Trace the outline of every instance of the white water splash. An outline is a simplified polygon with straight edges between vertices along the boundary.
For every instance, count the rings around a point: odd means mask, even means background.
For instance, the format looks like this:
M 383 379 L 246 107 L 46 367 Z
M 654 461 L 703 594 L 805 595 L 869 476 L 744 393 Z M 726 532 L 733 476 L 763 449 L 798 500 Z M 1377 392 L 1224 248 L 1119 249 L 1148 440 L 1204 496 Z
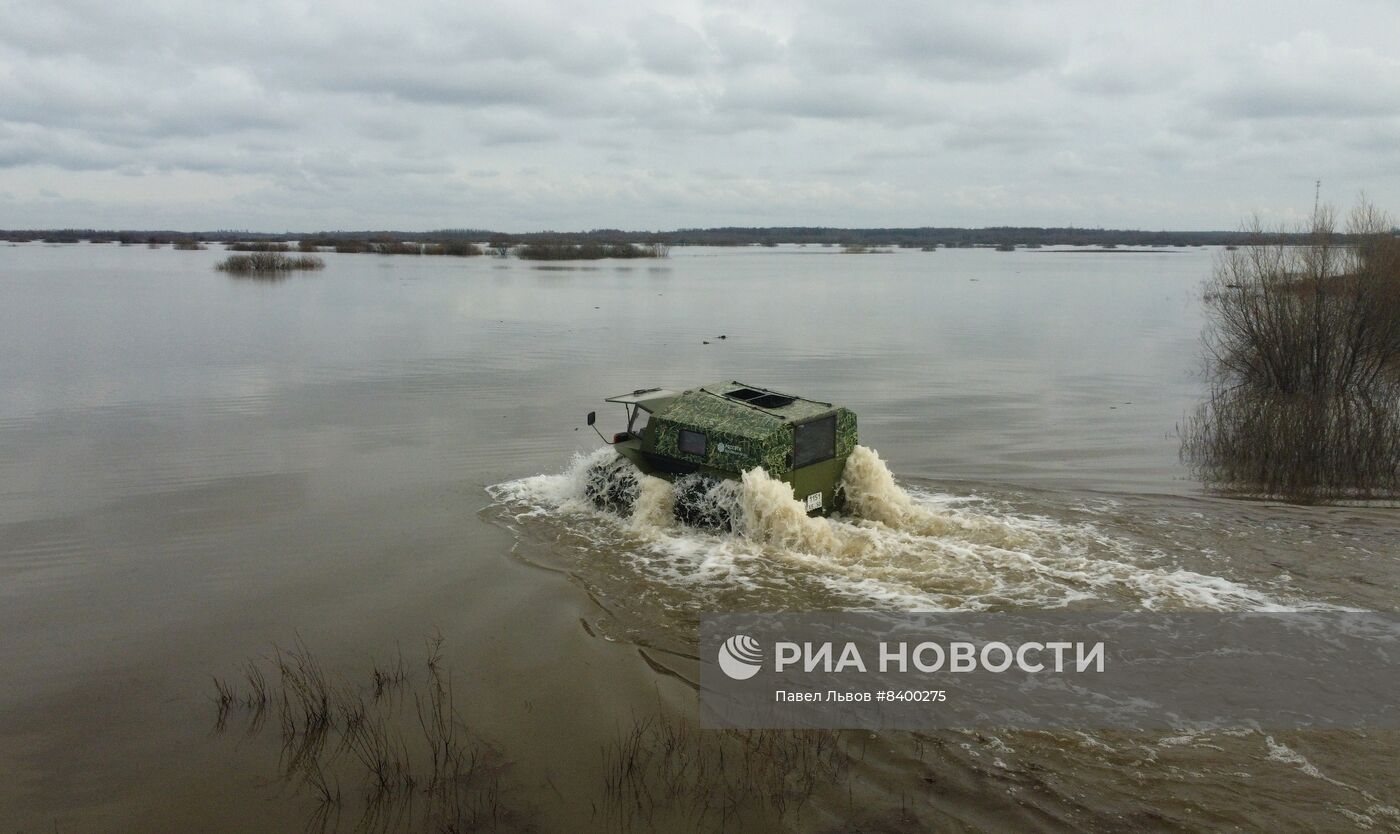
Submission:
M 1047 517 L 999 511 L 985 502 L 902 488 L 875 450 L 858 445 L 847 461 L 844 480 L 848 516 L 810 518 L 787 484 L 756 468 L 737 481 L 721 481 L 696 499 L 730 511 L 734 533 L 687 528 L 674 520 L 677 485 L 642 475 L 631 517 L 623 519 L 596 510 L 584 493 L 589 468 L 610 463 L 615 452 L 607 448 L 576 458 L 566 473 L 521 479 L 490 487 L 491 496 L 517 516 L 549 516 L 567 523 L 608 525 L 629 540 L 614 544 L 669 582 L 769 587 L 794 581 L 815 582 L 860 607 L 876 606 L 908 610 L 975 610 L 1109 604 L 1118 608 L 1284 611 L 1328 606 L 1282 599 L 1231 580 L 1166 565 L 1167 556 L 1109 535 L 1090 524 L 1068 524 Z
M 642 475 L 639 479 L 639 492 L 634 506 L 629 525 L 633 530 L 644 531 L 669 527 L 674 520 L 675 492 L 671 483 L 657 477 Z
M 855 517 L 883 524 L 893 529 L 929 536 L 950 536 L 975 537 L 1010 545 L 1028 542 L 1023 529 L 988 515 L 961 514 L 949 512 L 933 503 L 919 503 L 912 494 L 898 485 L 892 473 L 876 451 L 865 446 L 856 446 L 847 460 L 843 478 L 850 513 Z

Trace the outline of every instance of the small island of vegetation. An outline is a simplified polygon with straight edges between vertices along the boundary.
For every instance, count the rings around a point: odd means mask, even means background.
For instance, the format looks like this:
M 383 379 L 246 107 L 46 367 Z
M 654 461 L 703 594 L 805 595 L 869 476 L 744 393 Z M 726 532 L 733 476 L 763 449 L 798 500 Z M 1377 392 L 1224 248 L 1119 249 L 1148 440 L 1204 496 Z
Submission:
M 275 275 L 298 270 L 319 270 L 324 268 L 324 263 L 320 258 L 313 256 L 291 257 L 280 252 L 256 252 L 251 254 L 230 256 L 216 266 L 219 271 L 239 275 Z
M 527 260 L 594 260 L 612 258 L 662 258 L 668 255 L 669 247 L 659 244 L 640 246 L 631 243 L 609 244 L 587 243 L 582 244 L 560 243 L 532 243 L 519 247 L 516 251 L 517 257 Z

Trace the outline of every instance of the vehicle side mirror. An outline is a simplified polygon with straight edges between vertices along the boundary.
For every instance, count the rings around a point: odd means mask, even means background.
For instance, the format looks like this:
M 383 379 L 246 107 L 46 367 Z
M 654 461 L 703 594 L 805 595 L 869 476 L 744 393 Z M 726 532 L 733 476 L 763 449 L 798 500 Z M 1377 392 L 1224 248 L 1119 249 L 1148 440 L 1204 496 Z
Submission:
M 586 422 L 589 427 L 595 425 L 596 419 L 596 411 L 590 411 L 586 417 Z

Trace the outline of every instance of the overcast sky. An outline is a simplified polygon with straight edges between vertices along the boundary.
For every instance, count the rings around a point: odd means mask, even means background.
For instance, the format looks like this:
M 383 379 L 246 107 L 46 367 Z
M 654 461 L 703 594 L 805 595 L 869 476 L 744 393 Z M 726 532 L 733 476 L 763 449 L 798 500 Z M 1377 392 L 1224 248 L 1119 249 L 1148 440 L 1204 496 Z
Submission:
M 1151 2 L 984 2 L 557 2 L 541 0 L 355 3 L 0 0 L 0 227 L 240 228 L 253 230 L 474 227 L 507 230 L 766 225 L 910 226 L 1055 225 L 1196 229 L 1235 228 L 1251 212 L 1283 220 L 1311 210 L 1314 179 L 1323 180 L 1323 199 L 1346 204 L 1362 189 L 1385 209 L 1400 208 L 1400 2 Z

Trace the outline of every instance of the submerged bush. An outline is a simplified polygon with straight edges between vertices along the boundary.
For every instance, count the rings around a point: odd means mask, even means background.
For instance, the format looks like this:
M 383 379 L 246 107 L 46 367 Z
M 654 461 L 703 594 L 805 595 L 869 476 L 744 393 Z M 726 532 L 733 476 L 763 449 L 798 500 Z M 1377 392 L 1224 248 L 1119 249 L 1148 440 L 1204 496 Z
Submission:
M 277 252 L 260 252 L 248 255 L 230 256 L 216 266 L 218 270 L 235 274 L 258 274 L 281 273 L 297 270 L 318 270 L 324 268 L 324 263 L 320 258 L 312 256 L 291 257 Z
M 467 257 L 484 255 L 484 251 L 481 247 L 471 243 L 462 241 L 427 244 L 423 250 L 423 255 Z
M 225 246 L 230 251 L 267 253 L 268 252 L 289 252 L 291 247 L 287 243 L 277 242 L 237 242 Z
M 1183 452 L 1214 486 L 1222 491 L 1278 497 L 1304 502 L 1338 499 L 1386 499 L 1400 495 L 1400 415 L 1393 398 L 1387 403 L 1360 396 L 1330 394 L 1321 396 L 1268 394 L 1240 389 L 1217 389 L 1191 419 Z
M 1363 201 L 1349 218 L 1346 235 L 1340 234 L 1332 211 L 1318 210 L 1303 244 L 1295 245 L 1254 225 L 1250 244 L 1224 252 L 1204 295 L 1210 321 L 1205 336 L 1211 390 L 1207 399 L 1188 420 L 1181 454 L 1204 482 L 1222 490 L 1313 501 L 1347 498 L 1394 498 L 1400 495 L 1400 273 L 1400 240 L 1390 233 L 1386 216 Z
M 184 251 L 194 251 L 203 250 L 207 248 L 204 244 L 195 240 L 180 240 L 173 244 L 173 249 Z
M 423 244 L 398 241 L 379 241 L 367 244 L 367 250 L 376 254 L 399 255 L 423 255 Z
M 596 243 L 574 244 L 552 243 L 534 243 L 519 247 L 516 251 L 518 257 L 529 260 L 591 260 L 613 258 L 663 258 L 669 256 L 669 247 L 661 244 L 638 246 L 634 244 L 600 244 Z
M 1323 212 L 1315 221 L 1310 243 L 1302 246 L 1257 242 L 1224 255 L 1206 292 L 1206 305 L 1212 319 L 1206 342 L 1218 376 L 1228 382 L 1278 394 L 1368 394 L 1380 383 L 1393 380 L 1400 361 L 1400 241 L 1386 233 L 1386 218 L 1365 205 L 1352 216 L 1350 240 L 1341 240 L 1331 216 Z

